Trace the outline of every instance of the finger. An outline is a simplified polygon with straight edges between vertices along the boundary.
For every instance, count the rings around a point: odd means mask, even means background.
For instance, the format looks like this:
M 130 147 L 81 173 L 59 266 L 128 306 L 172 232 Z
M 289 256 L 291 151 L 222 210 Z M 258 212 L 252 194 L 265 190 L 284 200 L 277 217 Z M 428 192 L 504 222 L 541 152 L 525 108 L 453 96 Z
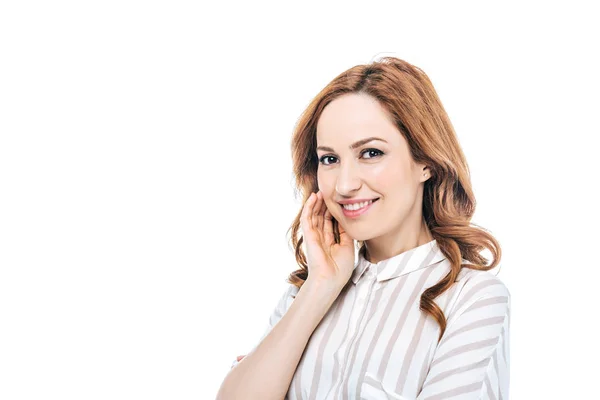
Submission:
M 323 206 L 323 202 L 322 195 L 320 191 L 315 194 L 315 203 L 313 212 L 312 216 L 313 220 L 313 226 L 318 232 L 322 232 L 322 221 L 321 210 Z
M 328 211 L 328 207 L 324 199 L 322 191 L 320 194 L 322 199 L 322 204 L 319 215 L 319 220 L 320 228 L 321 232 L 324 232 L 325 228 L 325 224 L 327 223 L 325 217 Z
M 321 206 L 319 212 L 319 218 L 318 220 L 320 233 L 324 231 L 325 219 L 325 213 L 326 213 L 328 209 L 324 199 L 323 194 L 324 193 L 320 192 L 319 193 L 321 200 Z
M 333 218 L 328 208 L 327 210 L 326 208 L 323 219 L 324 221 L 323 230 L 325 239 L 325 243 L 328 245 L 332 245 L 335 241 L 335 237 L 333 231 Z
M 310 236 L 310 232 L 312 228 L 312 210 L 313 194 L 311 193 L 307 199 L 303 207 L 301 219 L 302 229 L 304 237 Z

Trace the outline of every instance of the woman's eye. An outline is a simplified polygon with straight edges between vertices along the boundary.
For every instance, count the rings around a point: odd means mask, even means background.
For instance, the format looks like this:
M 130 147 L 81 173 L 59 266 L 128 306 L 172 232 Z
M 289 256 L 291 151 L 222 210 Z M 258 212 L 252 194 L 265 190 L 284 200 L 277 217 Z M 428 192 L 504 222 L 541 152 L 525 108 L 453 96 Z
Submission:
M 366 159 L 371 159 L 379 156 L 384 154 L 383 152 L 377 149 L 372 148 L 366 149 L 360 154 L 362 155 L 369 154 L 369 157 L 366 157 Z M 325 160 L 329 159 L 336 159 L 336 157 L 329 155 L 324 155 L 326 156 L 322 156 L 319 160 L 320 163 L 324 165 L 331 165 L 331 163 L 326 163 Z M 373 156 L 372 157 L 371 153 L 375 153 L 377 155 Z
M 329 163 L 325 163 L 324 160 L 334 158 L 335 160 L 335 157 L 331 156 L 325 156 L 321 157 L 319 161 L 320 161 L 321 164 L 326 165 L 330 165 Z
M 384 153 L 377 149 L 366 149 L 362 154 L 374 152 L 377 153 L 382 154 Z M 374 157 L 370 157 L 368 158 L 372 158 Z

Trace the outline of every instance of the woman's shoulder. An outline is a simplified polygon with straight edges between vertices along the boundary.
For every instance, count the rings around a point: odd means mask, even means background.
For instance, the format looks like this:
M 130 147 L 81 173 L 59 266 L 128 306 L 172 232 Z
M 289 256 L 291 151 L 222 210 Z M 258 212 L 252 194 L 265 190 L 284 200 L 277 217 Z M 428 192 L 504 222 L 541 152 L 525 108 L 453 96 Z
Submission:
M 498 275 L 498 272 L 487 271 L 470 268 L 467 266 L 471 264 L 463 260 L 463 266 L 460 271 L 455 281 L 464 285 L 468 285 L 472 286 L 476 285 L 485 286 L 499 286 L 503 287 L 507 290 L 506 286 L 502 280 Z M 488 282 L 487 284 L 483 282 Z
M 455 311 L 461 312 L 456 308 L 462 308 L 467 307 L 475 302 L 485 299 L 496 299 L 488 302 L 499 301 L 510 303 L 510 292 L 507 286 L 497 274 L 487 271 L 478 270 L 470 268 L 463 267 L 459 273 L 455 282 L 457 286 L 458 294 L 455 305 Z

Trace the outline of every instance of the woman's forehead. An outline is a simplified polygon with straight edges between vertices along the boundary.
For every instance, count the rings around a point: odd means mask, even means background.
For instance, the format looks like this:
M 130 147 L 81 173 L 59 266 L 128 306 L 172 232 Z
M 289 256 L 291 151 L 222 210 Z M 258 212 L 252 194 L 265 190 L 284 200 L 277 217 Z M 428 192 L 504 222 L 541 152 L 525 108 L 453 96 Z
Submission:
M 346 94 L 334 100 L 325 107 L 317 123 L 317 143 L 327 146 L 337 143 L 346 147 L 355 142 L 368 136 L 376 136 L 384 139 L 391 144 L 398 141 L 398 130 L 384 108 L 369 95 Z

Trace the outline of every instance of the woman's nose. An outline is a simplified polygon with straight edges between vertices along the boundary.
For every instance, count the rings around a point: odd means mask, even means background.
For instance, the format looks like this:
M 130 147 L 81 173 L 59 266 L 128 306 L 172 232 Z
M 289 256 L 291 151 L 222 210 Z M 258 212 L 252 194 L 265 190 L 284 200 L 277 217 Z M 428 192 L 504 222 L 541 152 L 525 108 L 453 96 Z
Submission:
M 336 182 L 336 191 L 342 196 L 350 196 L 360 188 L 360 183 L 361 179 L 358 173 L 358 169 L 351 163 L 349 163 L 340 167 Z

